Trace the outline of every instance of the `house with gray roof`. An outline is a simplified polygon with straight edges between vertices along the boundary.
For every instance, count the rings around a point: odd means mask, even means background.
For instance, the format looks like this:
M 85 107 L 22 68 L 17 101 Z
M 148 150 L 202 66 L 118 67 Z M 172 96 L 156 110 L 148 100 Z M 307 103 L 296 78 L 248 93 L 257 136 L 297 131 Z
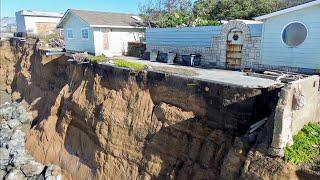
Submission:
M 146 27 L 141 18 L 133 14 L 102 12 L 68 9 L 57 26 L 57 28 L 63 28 L 64 30 L 65 47 L 67 52 L 87 52 L 91 54 L 98 55 L 103 54 L 109 57 L 114 56 L 122 55 L 127 52 L 128 42 L 139 42 L 143 41 L 145 29 Z

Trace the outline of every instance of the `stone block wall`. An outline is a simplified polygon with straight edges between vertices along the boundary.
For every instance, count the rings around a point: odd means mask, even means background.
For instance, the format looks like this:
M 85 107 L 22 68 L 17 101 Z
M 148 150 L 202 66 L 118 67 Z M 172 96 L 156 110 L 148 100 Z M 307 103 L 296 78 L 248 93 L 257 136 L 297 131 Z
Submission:
M 180 62 L 181 60 L 181 55 L 186 55 L 195 53 L 197 54 L 201 54 L 201 65 L 204 66 L 215 66 L 218 57 L 217 55 L 218 53 L 217 48 L 209 47 L 183 47 L 171 46 L 167 46 L 151 45 L 147 44 L 147 51 L 149 52 L 153 50 L 157 50 L 163 53 L 173 52 L 177 53 L 177 61 Z
M 251 26 L 240 20 L 233 20 L 223 25 L 220 33 L 211 37 L 211 44 L 207 45 L 209 47 L 193 46 L 187 44 L 183 46 L 165 45 L 161 45 L 159 42 L 159 45 L 147 44 L 146 51 L 158 50 L 158 51 L 166 53 L 169 52 L 176 52 L 178 55 L 178 61 L 182 60 L 181 59 L 181 55 L 185 54 L 198 53 L 202 55 L 202 59 L 201 66 L 206 67 L 213 67 L 226 68 L 227 41 L 228 33 L 234 29 L 238 29 L 242 31 L 244 36 L 244 40 L 242 52 L 241 69 L 246 68 L 251 68 L 255 71 L 276 70 L 294 72 L 308 74 L 320 74 L 319 69 L 314 69 L 294 67 L 286 66 L 270 65 L 264 64 L 261 60 L 261 43 L 262 39 L 261 34 L 253 33 L 252 32 Z M 166 33 L 165 31 L 162 33 Z
M 252 37 L 251 34 L 250 29 L 248 25 L 241 21 L 234 20 L 224 25 L 221 31 L 220 35 L 212 37 L 211 41 L 211 45 L 208 47 L 204 47 L 188 46 L 186 43 L 186 46 L 177 46 L 157 45 L 153 45 L 147 44 L 147 51 L 157 50 L 164 53 L 171 52 L 176 52 L 178 55 L 178 61 L 182 60 L 181 59 L 181 55 L 185 54 L 198 53 L 202 55 L 202 61 L 201 65 L 206 67 L 211 66 L 216 66 L 224 68 L 226 64 L 227 40 L 228 35 L 230 31 L 236 28 L 242 30 L 245 37 L 245 40 L 243 46 L 242 57 L 242 61 L 241 68 L 248 67 L 252 68 L 259 64 L 260 64 L 260 60 L 261 54 L 260 56 L 261 37 L 259 36 Z
M 261 41 L 261 37 L 249 37 L 251 38 L 247 38 L 245 46 L 245 52 L 243 52 L 242 68 L 246 67 L 253 68 L 260 64 L 261 63 L 260 58 L 261 58 L 260 51 Z

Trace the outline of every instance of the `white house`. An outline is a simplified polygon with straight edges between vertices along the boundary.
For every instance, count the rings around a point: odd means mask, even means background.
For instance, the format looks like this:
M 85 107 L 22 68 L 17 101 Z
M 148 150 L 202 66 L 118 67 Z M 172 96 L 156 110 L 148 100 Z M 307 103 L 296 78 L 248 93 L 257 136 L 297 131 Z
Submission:
M 144 23 L 139 17 L 132 14 L 102 12 L 78 10 L 69 9 L 64 15 L 57 27 L 64 28 L 65 44 L 66 51 L 85 52 L 84 51 L 95 55 L 104 54 L 107 56 L 114 56 L 121 55 L 127 52 L 128 42 L 141 42 L 144 37 L 145 27 Z
M 263 21 L 262 39 L 261 48 L 261 64 L 276 66 L 281 66 L 298 67 L 296 68 L 319 70 L 320 68 L 320 0 L 317 0 L 306 3 L 285 9 L 261 16 L 255 18 L 255 20 Z
M 59 22 L 63 16 L 63 13 L 51 12 L 32 11 L 28 10 L 22 10 L 15 13 L 16 17 L 17 28 L 17 32 L 31 34 L 36 34 L 42 36 L 44 36 L 52 33 L 56 31 L 56 27 Z

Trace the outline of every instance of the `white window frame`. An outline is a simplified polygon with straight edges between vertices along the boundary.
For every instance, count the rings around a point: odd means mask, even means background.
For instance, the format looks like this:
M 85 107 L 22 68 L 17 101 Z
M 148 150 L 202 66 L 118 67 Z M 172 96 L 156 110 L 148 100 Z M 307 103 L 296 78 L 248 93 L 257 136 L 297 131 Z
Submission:
M 67 30 L 66 36 L 67 34 L 67 39 L 74 39 L 74 34 L 73 29 L 69 28 Z M 69 31 L 73 32 L 72 33 L 72 37 L 69 37 Z
M 81 38 L 84 40 L 89 40 L 89 28 L 81 28 Z M 87 30 L 88 34 L 87 32 L 88 35 L 87 38 L 84 38 L 83 35 L 83 30 Z
M 286 47 L 291 48 L 296 48 L 304 44 L 307 39 L 309 34 L 309 30 L 305 23 L 304 23 L 300 21 L 294 21 L 287 23 L 283 28 L 281 32 L 281 37 L 280 35 L 281 41 Z M 283 40 L 283 33 L 286 28 L 287 27 L 291 24 L 292 24 L 294 23 L 299 23 L 303 25 L 306 29 L 307 33 L 305 40 L 300 44 L 296 46 L 290 46 L 286 44 Z

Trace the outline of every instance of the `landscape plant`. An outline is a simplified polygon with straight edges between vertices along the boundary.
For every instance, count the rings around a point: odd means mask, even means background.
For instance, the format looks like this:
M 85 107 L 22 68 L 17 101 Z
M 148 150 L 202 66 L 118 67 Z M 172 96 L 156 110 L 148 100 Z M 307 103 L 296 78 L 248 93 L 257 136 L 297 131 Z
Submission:
M 91 55 L 87 55 L 86 58 L 86 60 L 93 62 L 104 62 L 108 59 L 107 58 L 104 54 L 96 56 Z
M 320 151 L 320 124 L 315 123 L 311 123 L 309 124 L 304 126 L 304 127 L 298 134 L 293 137 L 293 145 L 285 148 L 285 160 L 290 163 L 295 164 L 299 164 L 311 162 L 313 159 L 320 156 L 319 149 Z
M 311 0 L 194 0 L 196 1 L 188 0 L 146 0 L 144 4 L 140 4 L 140 16 L 151 26 L 163 28 L 168 27 L 195 26 L 220 25 L 221 20 L 240 19 L 245 19 L 250 20 L 255 17 L 294 5 L 300 4 Z
M 142 71 L 144 69 L 144 65 L 139 63 L 133 62 L 127 61 L 129 60 L 119 59 L 115 59 L 114 62 L 115 65 L 119 67 L 123 67 L 135 70 L 136 71 Z

